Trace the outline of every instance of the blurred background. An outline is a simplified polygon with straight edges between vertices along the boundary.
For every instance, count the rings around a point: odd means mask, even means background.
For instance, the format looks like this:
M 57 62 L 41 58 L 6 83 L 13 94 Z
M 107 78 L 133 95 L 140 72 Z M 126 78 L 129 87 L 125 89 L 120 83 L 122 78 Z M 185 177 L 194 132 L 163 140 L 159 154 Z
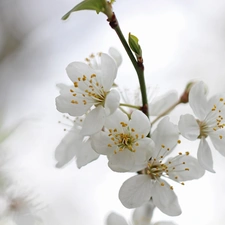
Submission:
M 96 13 L 92 11 L 83 11 L 75 13 L 65 22 L 60 18 L 80 1 L 76 0 L 0 0 L 0 135 L 3 140 L 0 146 L 0 174 L 2 178 L 2 199 L 12 199 L 12 196 L 25 196 L 27 206 L 23 209 L 38 215 L 42 219 L 37 223 L 48 225 L 103 225 L 106 217 L 111 211 L 119 213 L 130 219 L 131 210 L 125 209 L 118 199 L 118 191 L 121 185 L 132 174 L 120 174 L 114 173 L 107 168 L 107 160 L 103 157 L 78 170 L 74 161 L 64 168 L 60 169 L 55 168 L 54 150 L 66 133 L 63 131 L 71 126 L 55 108 L 55 99 L 59 94 L 56 84 L 61 83 L 70 84 L 65 71 L 66 66 L 73 61 L 82 61 L 92 53 L 107 52 L 110 47 L 115 47 L 123 55 L 123 62 L 119 69 L 116 83 L 123 88 L 133 89 L 138 87 L 137 79 L 133 68 L 122 46 L 113 30 L 108 25 L 105 15 Z M 155 96 L 172 89 L 181 94 L 188 81 L 195 79 L 205 81 L 209 88 L 209 95 L 225 91 L 225 0 L 128 0 L 118 0 L 114 5 L 114 9 L 125 36 L 130 32 L 138 37 L 143 51 L 146 80 L 147 85 L 151 87 Z M 183 187 L 175 187 L 183 211 L 182 216 L 171 218 L 156 210 L 153 219 L 154 221 L 165 220 L 171 220 L 180 225 L 224 225 L 225 193 L 225 176 L 223 172 L 225 168 L 224 157 L 213 151 L 215 174 L 207 173 L 202 179 L 188 183 Z M 172 120 L 177 123 L 180 113 L 185 113 L 189 108 L 181 106 L 172 114 Z M 0 220 L 0 224 L 13 224 L 10 217 L 19 218 L 17 214 L 9 212 L 6 217 Z M 22 225 L 31 224 L 29 216 L 24 216 Z M 0 213 L 4 210 L 5 204 L 3 200 L 0 203 Z M 184 145 L 180 150 L 187 151 L 192 147 Z

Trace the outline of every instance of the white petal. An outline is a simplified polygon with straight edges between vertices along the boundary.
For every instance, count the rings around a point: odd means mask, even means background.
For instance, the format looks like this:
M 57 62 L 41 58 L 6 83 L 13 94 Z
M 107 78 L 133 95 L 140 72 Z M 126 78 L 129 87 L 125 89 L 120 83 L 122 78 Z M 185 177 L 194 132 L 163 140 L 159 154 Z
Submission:
M 102 80 L 103 86 L 105 91 L 106 91 L 110 90 L 113 84 L 117 74 L 117 66 L 115 62 L 109 55 L 102 53 L 101 56 L 101 62 Z
M 78 77 L 82 77 L 84 75 L 89 76 L 93 74 L 95 74 L 96 71 L 93 69 L 88 65 L 82 62 L 73 62 L 69 64 L 66 69 L 68 75 L 72 82 L 73 82 L 77 81 Z
M 215 173 L 215 171 L 213 169 L 213 162 L 211 150 L 206 140 L 204 139 L 206 138 L 201 138 L 201 140 L 199 146 L 197 155 L 199 163 L 203 168 L 213 173 Z
M 108 144 L 112 144 L 112 142 L 109 137 L 108 134 L 102 131 L 99 132 L 91 136 L 91 145 L 92 147 L 97 153 L 105 155 L 109 155 L 113 154 L 114 150 L 112 147 L 108 147 Z
M 114 213 L 110 213 L 107 218 L 106 223 L 106 225 L 128 225 L 128 224 L 124 218 L 124 217 L 121 216 L 121 215 Z
M 76 159 L 77 167 L 80 168 L 97 159 L 98 159 L 99 155 L 99 154 L 95 152 L 91 146 L 91 142 L 90 137 L 87 141 L 83 142 L 81 146 L 80 147 L 75 145 L 77 150 Z
M 67 113 L 72 116 L 81 116 L 87 112 L 91 107 L 93 105 L 88 104 L 84 105 L 85 104 L 75 104 L 71 103 L 72 99 L 73 101 L 74 99 L 68 89 L 68 93 L 61 95 L 56 98 L 56 106 L 58 111 L 63 113 Z
M 178 139 L 179 136 L 177 127 L 172 123 L 169 121 L 169 117 L 164 117 L 159 123 L 156 129 L 152 134 L 151 137 L 155 144 L 155 150 L 152 155 L 155 159 L 156 155 L 165 157 L 174 147 L 177 143 Z M 162 145 L 166 146 L 164 147 L 166 148 L 162 148 Z M 169 147 L 170 151 L 167 150 Z
M 135 208 L 140 206 L 145 203 L 149 201 L 151 196 L 152 196 L 152 191 L 151 191 L 153 184 L 152 186 L 152 182 L 149 176 L 147 175 L 137 175 L 135 176 L 130 178 L 123 183 L 120 189 L 119 194 L 119 198 L 123 205 L 127 208 Z
M 173 91 L 174 92 L 168 92 L 165 94 L 157 97 L 153 99 L 153 100 L 149 105 L 149 111 L 151 116 L 157 116 L 163 113 L 167 110 L 173 105 L 177 102 L 178 102 L 178 93 Z
M 134 130 L 134 135 L 137 134 L 140 136 L 143 134 L 145 138 L 150 131 L 150 121 L 146 115 L 142 112 L 139 110 L 135 110 L 131 115 L 131 120 L 129 122 L 129 126 L 132 131 L 132 127 L 135 131 Z
M 173 158 L 167 160 L 167 163 L 165 163 L 168 167 L 169 172 L 169 176 L 172 180 L 182 182 L 180 181 L 185 181 L 189 180 L 198 179 L 204 175 L 205 171 L 200 165 L 199 166 L 198 160 L 191 156 L 186 154 L 184 155 L 179 155 Z M 171 169 L 170 171 L 169 169 L 170 167 Z
M 119 109 L 117 110 L 111 115 L 107 117 L 105 123 L 105 127 L 109 128 L 107 129 L 113 129 L 111 130 L 117 129 L 119 133 L 123 133 L 123 129 L 121 125 L 121 122 L 123 122 L 127 124 L 128 124 L 129 119 L 127 115 L 120 110 Z
M 131 171 L 135 164 L 134 153 L 126 149 L 122 151 L 118 151 L 115 155 L 115 153 L 109 156 L 108 157 L 109 160 L 108 165 L 113 171 L 120 172 L 127 172 Z
M 106 116 L 104 108 L 102 106 L 98 106 L 89 113 L 87 115 L 83 123 L 83 128 L 82 126 L 81 134 L 87 136 L 93 135 L 95 133 L 99 132 L 102 128 L 105 122 L 105 118 Z
M 61 167 L 68 163 L 75 155 L 76 153 L 76 143 L 78 142 L 82 142 L 83 137 L 79 135 L 79 131 L 81 131 L 76 127 L 75 127 L 70 131 L 68 132 L 57 147 L 55 151 L 55 157 L 58 162 L 56 165 L 56 167 Z
M 181 209 L 176 195 L 173 190 L 170 189 L 170 186 L 166 181 L 159 179 L 159 182 L 156 182 L 153 187 L 152 189 L 152 193 L 153 203 L 164 213 L 170 216 L 177 216 L 181 214 Z M 164 185 L 163 187 L 161 184 L 162 182 Z
M 204 120 L 205 117 L 207 112 L 207 101 L 205 91 L 205 86 L 203 82 L 201 81 L 195 84 L 194 84 L 190 91 L 189 96 L 189 103 L 194 113 L 201 121 Z
M 162 221 L 160 222 L 154 223 L 154 225 L 178 225 L 174 223 L 169 221 Z
M 221 155 L 225 156 L 225 129 L 220 129 L 222 130 L 218 130 L 215 132 L 211 132 L 209 136 L 210 136 L 212 142 L 216 150 L 218 150 Z
M 155 206 L 152 202 L 153 201 L 150 201 L 146 203 L 139 207 L 134 210 L 132 218 L 132 221 L 134 225 L 150 225 L 150 222 L 152 218 L 153 213 Z
M 105 99 L 105 103 L 104 105 L 106 112 L 107 115 L 109 115 L 115 112 L 118 107 L 119 107 L 120 101 L 120 96 L 117 90 L 116 89 L 112 89 L 107 95 Z
M 63 139 L 56 149 L 55 153 L 55 157 L 58 162 L 55 166 L 59 168 L 67 164 L 74 156 L 76 159 L 77 167 L 80 168 L 97 159 L 100 156 L 91 148 L 90 141 L 91 140 L 89 140 L 85 142 L 83 141 L 83 137 L 80 133 L 80 129 L 75 126 L 74 127 L 71 131 L 68 132 L 68 133 Z
M 110 55 L 115 61 L 117 65 L 118 68 L 121 64 L 122 62 L 122 56 L 118 50 L 112 47 L 110 47 L 109 51 L 108 51 Z
M 183 136 L 189 140 L 196 140 L 200 134 L 200 129 L 198 124 L 196 120 L 192 115 L 188 114 L 184 115 L 181 115 L 180 118 L 178 125 L 179 130 Z
M 152 154 L 154 147 L 154 142 L 149 138 L 145 138 L 138 141 L 138 145 L 139 146 L 135 147 L 136 150 L 134 154 L 135 162 L 135 164 L 132 170 L 133 171 L 135 172 L 143 169 L 147 167 L 147 164 L 152 155 Z

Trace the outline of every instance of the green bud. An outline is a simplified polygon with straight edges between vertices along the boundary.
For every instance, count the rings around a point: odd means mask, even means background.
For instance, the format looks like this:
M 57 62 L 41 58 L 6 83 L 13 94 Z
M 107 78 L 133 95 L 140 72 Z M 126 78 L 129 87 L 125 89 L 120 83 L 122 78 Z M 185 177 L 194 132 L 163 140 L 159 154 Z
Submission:
M 74 12 L 82 10 L 94 10 L 98 15 L 101 12 L 107 15 L 108 18 L 111 18 L 113 14 L 112 10 L 112 6 L 110 5 L 114 2 L 112 1 L 109 2 L 105 0 L 85 0 L 81 2 L 73 8 L 67 13 L 62 17 L 62 20 L 66 20 L 70 15 L 73 11 Z
M 139 41 L 138 38 L 130 33 L 129 34 L 128 40 L 129 44 L 129 45 L 132 50 L 135 54 L 137 58 L 143 57 L 142 56 L 142 50 L 138 42 Z

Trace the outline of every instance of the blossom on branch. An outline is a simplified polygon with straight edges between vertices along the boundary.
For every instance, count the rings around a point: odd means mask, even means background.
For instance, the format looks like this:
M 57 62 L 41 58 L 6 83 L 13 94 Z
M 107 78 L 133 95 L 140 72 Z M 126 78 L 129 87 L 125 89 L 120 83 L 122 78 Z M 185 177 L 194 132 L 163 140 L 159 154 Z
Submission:
M 80 134 L 82 127 L 83 118 L 76 118 L 76 119 L 72 128 L 65 136 L 57 147 L 55 151 L 55 157 L 57 161 L 56 167 L 60 168 L 67 164 L 69 162 L 75 157 L 77 165 L 77 166 L 80 170 L 81 167 L 86 165 L 99 157 L 99 154 L 94 151 L 91 146 L 91 137 L 89 136 L 84 136 Z
M 170 153 L 177 144 L 178 136 L 178 131 L 176 126 L 169 121 L 168 117 L 161 120 L 151 137 L 155 143 L 155 146 L 152 157 L 146 165 L 146 168 L 141 175 L 137 175 L 126 180 L 123 184 L 119 192 L 119 197 L 123 205 L 128 208 L 134 208 L 138 207 L 152 199 L 154 205 L 160 209 L 164 213 L 171 216 L 176 216 L 181 214 L 181 210 L 178 201 L 177 197 L 173 190 L 173 186 L 169 185 L 163 178 L 168 178 L 179 183 L 184 184 L 183 181 L 198 179 L 204 175 L 204 171 L 199 164 L 197 160 L 189 155 L 189 153 L 183 154 L 179 153 L 179 155 L 168 159 L 164 162 L 164 158 Z
M 200 142 L 197 155 L 200 165 L 205 169 L 211 172 L 214 172 L 213 167 L 213 163 L 211 150 L 207 141 L 206 140 L 208 136 L 209 136 L 216 150 L 225 157 L 225 148 L 224 150 L 225 142 L 225 129 L 223 129 L 225 125 L 224 119 L 225 107 L 225 100 L 224 95 L 219 95 L 213 96 L 208 102 L 205 94 L 204 82 L 197 82 L 192 88 L 189 95 L 189 102 L 192 109 L 197 118 L 197 120 L 193 115 L 187 114 L 181 116 L 178 126 L 181 133 L 184 137 L 192 141 L 200 139 Z
M 107 155 L 109 162 L 108 164 L 111 169 L 118 172 L 137 171 L 145 168 L 145 166 L 151 156 L 154 145 L 153 141 L 150 138 L 146 137 L 150 131 L 150 122 L 146 115 L 145 115 L 139 110 L 134 111 L 131 115 L 131 119 L 129 120 L 128 116 L 119 110 L 116 111 L 116 112 L 107 118 L 105 125 L 105 130 L 98 133 L 92 136 L 92 146 L 95 151 L 100 154 Z
M 107 54 L 101 53 L 99 56 L 99 62 L 95 59 L 93 64 L 91 60 L 88 60 L 89 66 L 85 63 L 81 62 L 74 62 L 68 65 L 66 70 L 68 75 L 70 79 L 74 85 L 70 87 L 66 86 L 61 88 L 60 95 L 56 99 L 56 105 L 58 110 L 63 113 L 67 113 L 72 116 L 81 116 L 87 113 L 87 115 L 82 128 L 82 135 L 91 135 L 101 130 L 104 124 L 106 116 L 110 115 L 118 108 L 120 99 L 120 95 L 115 89 L 111 89 L 115 80 L 117 72 L 117 66 L 114 60 Z

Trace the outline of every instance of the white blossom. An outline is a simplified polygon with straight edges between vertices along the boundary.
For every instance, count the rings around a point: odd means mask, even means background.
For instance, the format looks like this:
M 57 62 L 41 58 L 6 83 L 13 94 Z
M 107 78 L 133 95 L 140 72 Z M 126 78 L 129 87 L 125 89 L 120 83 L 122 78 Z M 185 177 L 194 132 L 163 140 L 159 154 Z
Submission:
M 92 136 L 92 146 L 94 150 L 100 154 L 107 155 L 109 162 L 108 164 L 111 169 L 118 172 L 137 171 L 143 169 L 148 161 L 151 155 L 151 150 L 153 149 L 154 143 L 150 138 L 146 137 L 150 130 L 150 122 L 146 115 L 144 115 L 141 111 L 135 110 L 131 115 L 131 119 L 129 120 L 128 116 L 119 110 L 116 111 L 116 112 L 107 118 L 105 125 L 105 131 L 102 131 Z
M 74 123 L 72 129 L 68 131 L 68 132 L 57 147 L 55 151 L 55 158 L 57 161 L 56 167 L 60 168 L 69 162 L 75 157 L 76 163 L 77 163 L 77 167 L 80 168 L 95 160 L 99 157 L 99 154 L 94 151 L 91 146 L 91 137 L 82 135 L 80 132 L 82 128 L 83 121 L 85 117 L 77 117 L 73 123 Z
M 34 197 L 31 197 L 31 193 L 27 191 L 20 191 L 16 185 L 13 185 L 9 187 L 8 186 L 0 196 L 0 218 L 4 219 L 5 218 L 8 222 L 8 219 L 12 219 L 17 225 L 26 225 L 24 224 L 34 225 L 38 222 L 41 222 L 41 218 L 38 216 L 37 212 L 38 208 L 40 205 Z
M 89 65 L 85 63 L 79 62 L 74 62 L 68 65 L 66 69 L 68 75 L 70 79 L 73 83 L 73 86 L 65 86 L 61 88 L 60 95 L 56 99 L 56 105 L 58 110 L 63 113 L 67 113 L 72 116 L 81 116 L 87 113 L 87 116 L 84 122 L 82 130 L 82 134 L 86 135 L 90 135 L 95 133 L 101 130 L 104 124 L 106 116 L 110 115 L 118 108 L 120 99 L 119 93 L 115 89 L 111 89 L 117 74 L 117 66 L 114 60 L 107 54 L 101 53 L 99 61 L 93 61 L 96 63 L 92 63 L 89 60 Z
M 197 155 L 200 165 L 205 169 L 211 172 L 214 172 L 213 167 L 213 162 L 211 150 L 206 140 L 208 136 L 209 136 L 216 150 L 225 157 L 225 130 L 223 129 L 225 125 L 224 120 L 225 107 L 224 95 L 219 95 L 213 96 L 208 102 L 205 94 L 204 82 L 197 82 L 192 88 L 189 94 L 189 102 L 192 109 L 197 118 L 189 114 L 183 115 L 180 118 L 178 126 L 181 133 L 184 137 L 192 141 L 200 139 L 200 142 Z
M 151 203 L 153 202 L 147 202 L 140 207 L 136 208 L 133 213 L 132 219 L 130 224 L 135 225 L 175 225 L 175 223 L 168 221 L 161 221 L 154 223 L 151 222 L 153 211 L 155 206 Z M 124 217 L 116 213 L 113 212 L 109 214 L 106 221 L 106 225 L 127 225 L 129 224 L 125 219 Z
M 183 181 L 191 180 L 200 178 L 204 174 L 204 170 L 198 165 L 198 161 L 187 153 L 183 155 L 181 154 L 175 157 L 167 159 L 164 163 L 164 158 L 171 152 L 176 145 L 178 138 L 178 131 L 176 126 L 169 121 L 168 117 L 166 117 L 161 120 L 151 137 L 155 143 L 155 148 L 152 157 L 146 165 L 146 169 L 144 170 L 142 175 L 137 175 L 126 180 L 123 184 L 119 192 L 119 197 L 123 205 L 128 208 L 134 208 L 138 207 L 152 199 L 154 205 L 160 209 L 164 213 L 171 216 L 176 216 L 181 214 L 181 210 L 178 201 L 177 197 L 173 190 L 173 186 L 169 185 L 163 178 L 168 178 L 184 185 Z

